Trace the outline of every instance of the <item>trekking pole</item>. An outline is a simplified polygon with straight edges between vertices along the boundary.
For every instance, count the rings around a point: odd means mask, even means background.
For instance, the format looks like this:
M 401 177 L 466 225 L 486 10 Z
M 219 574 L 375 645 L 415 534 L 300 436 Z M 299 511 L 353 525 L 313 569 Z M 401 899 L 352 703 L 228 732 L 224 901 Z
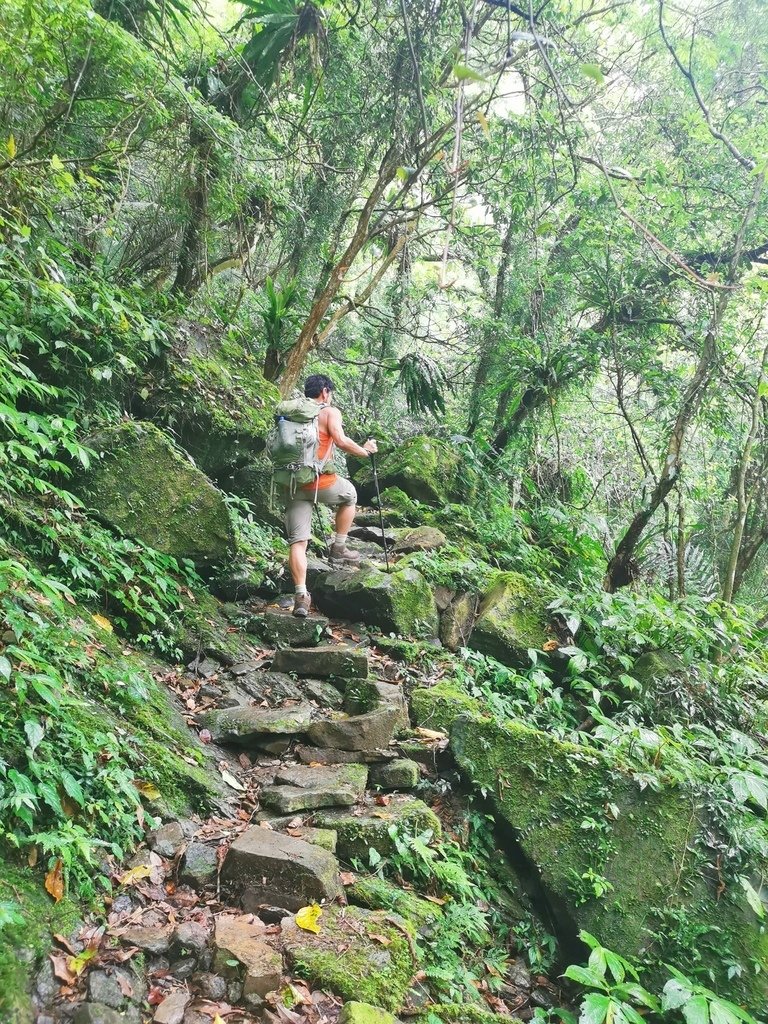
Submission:
M 373 478 L 377 501 L 379 515 L 379 519 L 387 573 L 389 573 L 390 569 L 388 554 L 381 503 L 381 499 L 376 462 L 376 454 L 371 451 L 370 456 Z

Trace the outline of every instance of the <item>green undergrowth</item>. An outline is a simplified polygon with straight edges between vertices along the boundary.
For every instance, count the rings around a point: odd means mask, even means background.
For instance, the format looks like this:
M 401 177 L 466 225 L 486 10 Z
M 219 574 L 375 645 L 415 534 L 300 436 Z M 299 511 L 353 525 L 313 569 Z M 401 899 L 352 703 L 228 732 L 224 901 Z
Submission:
M 32 1011 L 28 990 L 28 976 L 30 965 L 39 960 L 49 949 L 51 934 L 71 935 L 81 918 L 81 908 L 67 896 L 56 904 L 44 889 L 40 875 L 26 866 L 21 867 L 0 854 L 0 1011 L 3 1021 L 15 1024 L 32 1020 Z

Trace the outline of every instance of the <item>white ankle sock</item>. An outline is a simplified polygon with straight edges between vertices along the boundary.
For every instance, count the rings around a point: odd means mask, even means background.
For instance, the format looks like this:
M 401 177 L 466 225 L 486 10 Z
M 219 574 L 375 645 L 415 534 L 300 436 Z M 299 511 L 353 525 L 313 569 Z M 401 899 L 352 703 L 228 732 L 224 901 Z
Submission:
M 341 534 L 337 532 L 335 535 L 334 544 L 345 547 L 347 542 L 348 534 Z
M 296 585 L 295 588 L 295 595 L 307 595 L 307 589 L 305 585 Z

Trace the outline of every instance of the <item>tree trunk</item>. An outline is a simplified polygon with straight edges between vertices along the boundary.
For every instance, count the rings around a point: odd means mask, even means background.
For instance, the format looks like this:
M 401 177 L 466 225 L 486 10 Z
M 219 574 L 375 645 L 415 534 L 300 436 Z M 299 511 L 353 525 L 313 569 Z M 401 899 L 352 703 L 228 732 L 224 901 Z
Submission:
M 315 346 L 318 329 L 331 304 L 336 297 L 347 272 L 368 239 L 370 222 L 375 208 L 388 185 L 394 178 L 397 166 L 397 157 L 394 147 L 390 147 L 382 162 L 376 181 L 358 219 L 352 236 L 341 258 L 332 269 L 327 282 L 314 303 L 295 343 L 287 353 L 284 368 L 279 381 L 280 392 L 285 396 L 294 388 L 310 351 Z
M 716 364 L 717 340 L 719 330 L 733 291 L 723 289 L 719 293 L 716 305 L 709 323 L 694 376 L 686 391 L 668 440 L 662 469 L 646 505 L 633 518 L 608 565 L 604 585 L 606 591 L 613 592 L 629 584 L 635 577 L 636 571 L 634 555 L 636 547 L 647 525 L 676 482 L 682 466 L 682 453 L 689 425 L 699 409 Z M 726 283 L 731 286 L 736 281 L 746 231 L 754 217 L 762 190 L 765 176 L 765 171 L 757 179 L 750 202 L 738 230 Z
M 193 118 L 190 128 L 189 142 L 192 155 L 190 159 L 190 170 L 192 181 L 188 196 L 189 210 L 181 241 L 176 275 L 172 287 L 174 293 L 190 294 L 194 289 L 199 278 L 199 268 L 202 262 L 202 254 L 211 168 L 212 140 Z
M 471 436 L 477 429 L 481 414 L 481 393 L 488 379 L 496 349 L 498 326 L 503 310 L 506 286 L 506 281 L 510 263 L 513 232 L 513 224 L 511 220 L 503 237 L 499 266 L 496 277 L 493 307 L 493 322 L 486 327 L 483 336 L 480 356 L 470 397 L 466 433 Z
M 759 373 L 751 406 L 751 415 L 750 428 L 740 458 L 736 475 L 736 484 L 737 514 L 722 591 L 722 600 L 729 602 L 733 600 L 740 550 L 742 545 L 749 506 L 749 501 L 746 485 L 746 479 L 760 423 L 760 416 L 763 398 L 762 393 L 766 369 L 768 365 L 768 345 L 763 352 Z

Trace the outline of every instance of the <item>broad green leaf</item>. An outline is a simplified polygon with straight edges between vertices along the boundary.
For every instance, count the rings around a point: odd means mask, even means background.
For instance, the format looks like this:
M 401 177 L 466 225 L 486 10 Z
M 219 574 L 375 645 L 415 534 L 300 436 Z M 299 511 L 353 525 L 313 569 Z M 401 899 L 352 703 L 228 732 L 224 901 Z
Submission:
M 581 1007 L 579 1019 L 579 1024 L 602 1024 L 606 1017 L 609 1009 L 613 1003 L 609 996 L 602 994 L 594 993 L 590 993 L 585 999 Z
M 691 995 L 691 990 L 690 985 L 687 986 L 677 979 L 673 978 L 666 983 L 663 990 L 662 999 L 662 1009 L 664 1012 L 680 1008 L 687 1002 Z
M 565 977 L 584 986 L 592 988 L 605 989 L 606 987 L 604 976 L 596 970 L 592 970 L 578 965 L 570 965 L 564 973 Z
M 686 1024 L 710 1024 L 710 1019 L 708 1002 L 706 997 L 702 995 L 696 995 L 685 1004 L 682 1008 L 684 1017 Z
M 486 81 L 485 77 L 467 66 L 460 64 L 456 64 L 453 68 L 453 74 L 457 80 L 462 81 L 479 82 L 481 83 Z
M 30 749 L 33 754 L 44 737 L 45 731 L 43 726 L 38 720 L 32 719 L 27 719 L 24 724 L 25 733 L 26 733 Z
M 605 80 L 603 73 L 599 65 L 594 63 L 585 63 L 580 65 L 580 69 L 583 74 L 598 84 L 602 85 Z

